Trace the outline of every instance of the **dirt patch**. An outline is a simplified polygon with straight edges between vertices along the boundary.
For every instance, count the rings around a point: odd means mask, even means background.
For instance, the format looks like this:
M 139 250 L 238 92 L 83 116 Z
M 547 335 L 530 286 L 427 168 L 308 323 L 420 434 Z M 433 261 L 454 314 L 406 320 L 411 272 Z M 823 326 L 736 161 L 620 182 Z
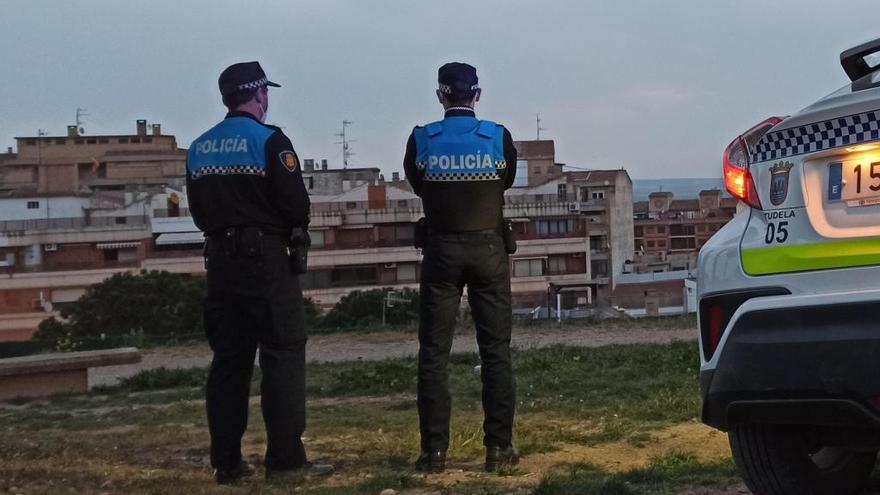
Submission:
M 565 444 L 560 450 L 549 453 L 531 455 L 524 458 L 521 467 L 524 471 L 545 473 L 560 464 L 584 462 L 598 466 L 610 472 L 620 472 L 646 466 L 653 459 L 672 452 L 692 453 L 698 462 L 716 462 L 730 457 L 730 451 L 726 435 L 702 424 L 694 423 L 686 423 L 669 427 L 650 434 L 645 440 L 637 442 L 625 441 L 609 443 L 593 446 Z

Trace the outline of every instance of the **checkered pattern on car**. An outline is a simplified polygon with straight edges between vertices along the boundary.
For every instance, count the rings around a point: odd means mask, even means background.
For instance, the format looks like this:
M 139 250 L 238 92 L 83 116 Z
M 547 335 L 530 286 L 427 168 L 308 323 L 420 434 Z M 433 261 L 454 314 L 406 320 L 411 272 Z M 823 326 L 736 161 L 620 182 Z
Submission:
M 751 158 L 753 163 L 761 162 L 845 146 L 849 146 L 866 141 L 880 139 L 880 110 L 867 112 L 767 133 L 759 142 Z
M 191 173 L 191 178 L 194 180 L 207 175 L 254 175 L 264 177 L 266 176 L 266 172 L 265 168 L 253 165 L 243 165 L 241 166 L 206 166 L 196 170 Z

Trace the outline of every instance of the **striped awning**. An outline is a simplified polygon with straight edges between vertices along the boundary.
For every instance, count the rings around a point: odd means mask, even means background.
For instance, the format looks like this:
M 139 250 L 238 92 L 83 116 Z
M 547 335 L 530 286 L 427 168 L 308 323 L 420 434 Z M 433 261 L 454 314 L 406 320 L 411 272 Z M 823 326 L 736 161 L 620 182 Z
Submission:
M 140 246 L 140 241 L 130 241 L 128 242 L 115 242 L 97 243 L 96 245 L 97 249 L 110 249 L 133 248 Z
M 163 233 L 158 236 L 155 241 L 156 245 L 172 245 L 195 244 L 202 244 L 206 241 L 202 232 L 173 232 L 171 233 Z

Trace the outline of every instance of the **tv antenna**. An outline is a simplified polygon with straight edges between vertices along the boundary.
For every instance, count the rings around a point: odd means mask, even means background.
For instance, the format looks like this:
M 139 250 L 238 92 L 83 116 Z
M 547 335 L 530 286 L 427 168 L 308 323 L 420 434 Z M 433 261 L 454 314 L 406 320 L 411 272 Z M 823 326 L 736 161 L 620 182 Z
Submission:
M 540 113 L 536 113 L 536 140 L 540 140 L 541 131 L 548 130 L 547 128 L 541 127 L 541 122 Z
M 343 168 L 347 169 L 349 162 L 349 158 L 355 154 L 351 149 L 350 144 L 356 141 L 348 139 L 347 134 L 347 127 L 353 123 L 352 121 L 344 120 L 342 122 L 342 131 L 338 133 L 334 135 L 343 139 L 335 144 L 342 144 L 343 156 Z
M 85 122 L 81 117 L 88 116 L 87 109 L 78 107 L 76 109 L 76 118 L 75 122 L 77 127 L 80 134 L 84 134 L 84 129 L 81 125 Z

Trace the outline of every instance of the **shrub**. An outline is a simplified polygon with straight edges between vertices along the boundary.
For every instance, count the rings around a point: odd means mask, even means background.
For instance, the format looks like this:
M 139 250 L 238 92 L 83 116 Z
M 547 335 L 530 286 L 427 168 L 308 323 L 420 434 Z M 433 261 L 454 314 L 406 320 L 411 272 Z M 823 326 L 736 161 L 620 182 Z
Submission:
M 364 291 L 356 290 L 345 295 L 324 317 L 321 326 L 332 328 L 349 328 L 374 326 L 382 323 L 383 304 L 388 293 L 394 290 L 390 288 L 383 288 Z M 396 291 L 395 298 L 406 302 L 397 301 L 390 307 L 385 307 L 385 323 L 394 325 L 407 324 L 418 320 L 418 309 L 419 305 L 418 292 L 407 287 L 400 291 Z
M 192 277 L 161 271 L 142 271 L 137 274 L 127 272 L 115 274 L 104 281 L 89 288 L 85 294 L 73 303 L 61 309 L 61 320 L 50 318 L 41 322 L 34 339 L 53 342 L 58 350 L 72 350 L 83 347 L 100 347 L 101 343 L 118 344 L 142 342 L 145 335 L 172 341 L 181 335 L 202 334 L 202 302 L 205 291 L 205 277 Z

